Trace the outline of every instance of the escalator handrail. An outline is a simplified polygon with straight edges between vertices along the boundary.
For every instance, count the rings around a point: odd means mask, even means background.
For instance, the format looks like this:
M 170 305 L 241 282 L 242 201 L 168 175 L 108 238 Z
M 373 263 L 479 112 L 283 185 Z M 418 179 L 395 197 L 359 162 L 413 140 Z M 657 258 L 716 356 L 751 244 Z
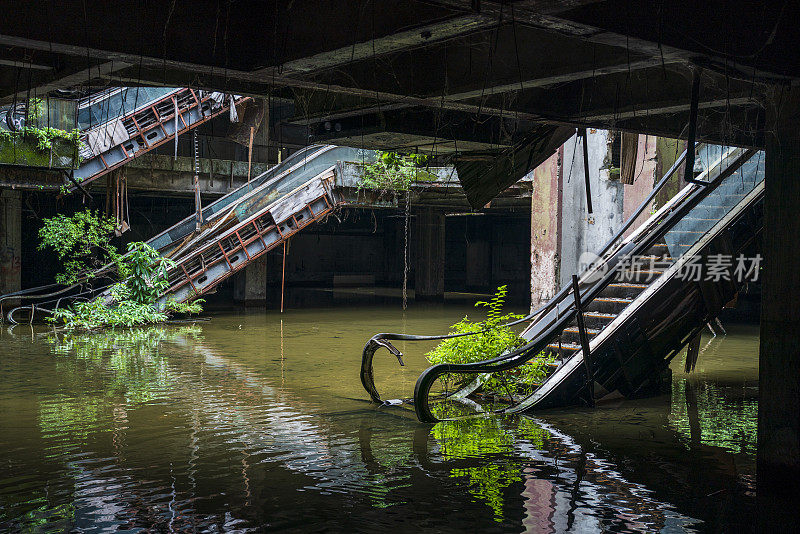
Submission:
M 532 359 L 544 349 L 548 341 L 565 328 L 575 315 L 575 304 L 573 303 L 540 328 L 534 339 L 525 345 L 511 352 L 489 360 L 464 364 L 440 364 L 429 367 L 420 375 L 415 386 L 414 397 L 414 407 L 420 422 L 435 422 L 439 420 L 432 413 L 428 404 L 428 396 L 430 388 L 441 375 L 448 373 L 471 374 L 502 371 L 523 365 Z M 722 170 L 719 175 L 704 186 L 693 188 L 690 195 L 685 198 L 681 205 L 667 212 L 654 231 L 650 232 L 623 255 L 635 255 L 649 248 L 690 211 L 715 189 L 718 184 L 738 169 L 758 152 L 754 150 L 745 150 Z M 582 305 L 589 303 L 611 282 L 616 274 L 616 267 L 607 271 L 603 278 L 581 293 L 580 300 Z M 570 285 L 566 285 L 566 292 L 571 293 Z
M 402 353 L 393 346 L 389 341 L 421 341 L 442 340 L 475 335 L 488 331 L 489 328 L 472 332 L 453 334 L 427 335 L 417 335 L 393 333 L 379 333 L 370 338 L 362 351 L 362 362 L 360 374 L 361 381 L 363 386 L 374 402 L 381 403 L 382 400 L 374 384 L 374 373 L 372 364 L 375 352 L 382 347 L 386 348 L 402 362 Z M 645 199 L 638 207 L 609 241 L 604 246 L 598 255 L 606 265 L 610 260 L 605 257 L 646 208 L 650 206 L 652 201 L 668 182 L 673 175 L 685 161 L 687 153 L 685 149 Z M 522 318 L 502 325 L 502 327 L 511 327 L 543 316 L 570 294 L 571 285 L 567 284 L 546 303 Z M 588 270 L 581 275 L 588 274 Z

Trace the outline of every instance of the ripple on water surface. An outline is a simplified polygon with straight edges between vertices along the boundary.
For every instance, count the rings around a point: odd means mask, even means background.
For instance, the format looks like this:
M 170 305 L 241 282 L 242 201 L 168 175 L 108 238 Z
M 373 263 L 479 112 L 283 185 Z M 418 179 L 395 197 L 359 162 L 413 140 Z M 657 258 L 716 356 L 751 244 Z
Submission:
M 412 531 L 652 532 L 737 531 L 750 529 L 757 384 L 757 341 L 751 330 L 737 330 L 704 346 L 695 375 L 684 375 L 677 361 L 671 392 L 663 397 L 621 402 L 596 408 L 549 411 L 532 417 L 480 418 L 421 426 L 407 408 L 378 408 L 366 402 L 357 375 L 361 346 L 376 331 L 440 332 L 468 311 L 462 308 L 436 307 L 410 311 L 399 325 L 395 309 L 323 310 L 287 313 L 282 321 L 273 314 L 223 315 L 201 325 L 159 327 L 76 336 L 2 331 L 0 402 L 0 525 L 7 530 L 55 531 L 247 531 L 267 528 L 293 530 Z M 384 386 L 409 395 L 430 346 L 406 346 L 406 368 L 387 358 L 378 367 Z

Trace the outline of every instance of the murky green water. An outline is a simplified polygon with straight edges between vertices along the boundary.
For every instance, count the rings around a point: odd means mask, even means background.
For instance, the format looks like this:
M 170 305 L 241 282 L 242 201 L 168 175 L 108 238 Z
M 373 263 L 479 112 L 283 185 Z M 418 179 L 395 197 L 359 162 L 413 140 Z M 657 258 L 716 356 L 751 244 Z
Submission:
M 377 331 L 441 332 L 470 309 L 462 306 L 413 307 L 404 316 L 396 305 L 381 307 L 339 307 L 278 313 L 227 313 L 207 322 L 70 338 L 22 327 L 0 335 L 0 531 L 235 531 L 262 530 L 398 532 L 417 531 L 644 532 L 743 531 L 752 528 L 757 380 L 757 328 L 736 327 L 728 337 L 711 340 L 700 355 L 697 372 L 687 378 L 677 360 L 671 394 L 651 399 L 618 402 L 595 409 L 558 410 L 521 418 L 486 418 L 427 426 L 417 423 L 412 412 L 401 408 L 378 408 L 366 402 L 358 377 L 360 351 L 367 338 Z M 398 346 L 407 355 L 404 369 L 384 351 L 378 355 L 378 386 L 386 398 L 410 395 L 429 345 Z

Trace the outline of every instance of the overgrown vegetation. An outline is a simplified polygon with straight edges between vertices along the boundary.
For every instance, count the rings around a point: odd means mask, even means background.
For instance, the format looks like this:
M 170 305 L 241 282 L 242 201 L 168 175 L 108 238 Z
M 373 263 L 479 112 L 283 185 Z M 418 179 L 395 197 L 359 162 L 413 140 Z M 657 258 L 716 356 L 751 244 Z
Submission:
M 21 163 L 30 165 L 47 166 L 53 161 L 53 155 L 57 159 L 66 158 L 71 159 L 73 165 L 77 165 L 79 161 L 79 151 L 82 145 L 80 130 L 76 128 L 70 131 L 48 126 L 39 126 L 35 123 L 43 116 L 44 106 L 42 99 L 30 99 L 27 108 L 27 117 L 25 122 L 15 130 L 0 129 L 0 160 L 9 163 Z
M 97 269 L 108 264 L 115 264 L 118 271 L 126 269 L 120 262 L 120 255 L 110 241 L 116 225 L 115 220 L 89 209 L 69 215 L 58 214 L 51 218 L 43 220 L 43 226 L 39 231 L 39 250 L 50 250 L 54 251 L 63 267 L 63 272 L 56 275 L 56 283 L 70 285 L 82 280 L 90 280 Z M 127 273 L 121 272 L 122 277 Z
M 406 155 L 393 152 L 377 151 L 375 163 L 364 164 L 359 189 L 372 189 L 384 192 L 389 191 L 406 191 L 410 189 L 412 182 L 417 181 L 421 178 L 430 179 L 430 174 L 422 169 L 429 159 L 426 155 L 413 153 Z
M 156 304 L 161 293 L 168 288 L 168 270 L 175 265 L 173 261 L 163 257 L 145 242 L 134 242 L 129 244 L 125 255 L 121 255 L 111 241 L 115 225 L 114 220 L 87 209 L 72 216 L 59 215 L 45 220 L 39 234 L 41 240 L 39 250 L 52 249 L 64 265 L 64 271 L 56 276 L 56 281 L 67 285 L 79 282 L 89 282 L 95 277 L 98 268 L 106 265 L 110 268 L 103 274 L 116 277 L 119 281 L 111 286 L 107 295 L 85 301 L 80 301 L 67 308 L 55 309 L 52 320 L 56 323 L 64 325 L 68 330 L 97 328 L 109 326 L 130 326 L 164 322 L 173 313 L 198 313 L 202 311 L 202 299 L 181 303 L 169 299 L 163 307 Z
M 499 287 L 491 300 L 476 302 L 475 306 L 488 309 L 486 321 L 473 321 L 466 317 L 451 327 L 451 334 L 480 332 L 474 335 L 459 337 L 444 340 L 433 350 L 425 354 L 430 364 L 458 364 L 473 363 L 498 357 L 505 352 L 513 350 L 525 344 L 525 340 L 505 324 L 524 316 L 513 313 L 502 313 L 507 293 L 507 286 L 503 285 Z M 528 394 L 546 377 L 546 364 L 554 360 L 543 353 L 519 367 L 508 371 L 494 373 L 484 380 L 482 387 L 485 392 L 508 396 Z M 445 388 L 451 391 L 461 386 L 458 380 L 464 380 L 464 375 L 444 375 Z M 473 379 L 469 375 L 466 380 Z

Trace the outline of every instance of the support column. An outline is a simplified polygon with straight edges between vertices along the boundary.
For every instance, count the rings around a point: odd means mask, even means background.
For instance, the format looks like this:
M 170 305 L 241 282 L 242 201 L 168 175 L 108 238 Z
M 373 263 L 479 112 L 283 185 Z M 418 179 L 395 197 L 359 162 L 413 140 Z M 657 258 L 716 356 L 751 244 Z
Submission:
M 267 292 L 267 255 L 265 254 L 252 262 L 241 271 L 235 275 L 234 286 L 234 300 L 238 303 L 248 306 L 261 306 L 266 304 Z
M 554 296 L 558 288 L 560 231 L 561 227 L 561 189 L 563 146 L 558 151 L 535 169 L 533 180 L 534 185 L 531 197 L 531 309 L 537 308 Z
M 5 294 L 21 290 L 21 192 L 13 190 L 5 189 L 0 192 L 0 294 Z M 13 305 L 18 302 L 5 301 L 5 306 Z
M 762 286 L 762 303 L 760 339 L 757 474 L 759 496 L 775 491 L 783 495 L 800 490 L 800 343 L 800 246 L 800 127 L 800 88 L 775 88 L 768 97 L 765 134 L 766 158 Z
M 415 216 L 412 236 L 415 247 L 415 300 L 439 301 L 444 299 L 445 232 L 445 215 L 426 208 Z
M 487 217 L 471 217 L 467 216 L 465 222 L 468 239 L 466 246 L 466 263 L 465 270 L 467 289 L 485 291 L 493 289 L 492 284 L 491 229 L 486 223 Z

